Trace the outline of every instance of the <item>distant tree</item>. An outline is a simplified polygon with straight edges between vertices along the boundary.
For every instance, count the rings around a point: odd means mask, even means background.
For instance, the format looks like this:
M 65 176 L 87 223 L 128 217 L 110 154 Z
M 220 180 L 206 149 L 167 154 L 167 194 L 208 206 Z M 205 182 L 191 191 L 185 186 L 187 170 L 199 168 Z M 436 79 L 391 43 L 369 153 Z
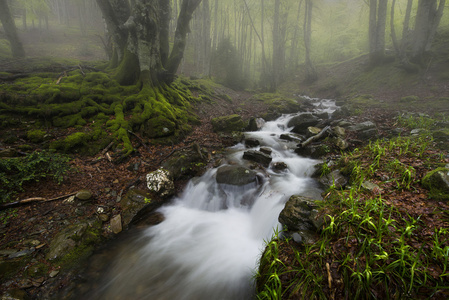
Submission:
M 388 0 L 369 0 L 369 42 L 370 64 L 375 65 L 383 62 L 385 54 L 385 32 L 386 28 L 387 12 Z
M 232 43 L 229 38 L 225 38 L 219 42 L 217 49 L 214 51 L 212 61 L 212 73 L 219 82 L 227 86 L 236 90 L 240 90 L 245 88 L 246 82 L 245 77 L 240 67 L 241 61 L 237 51 L 235 47 Z
M 433 40 L 442 17 L 446 0 L 419 0 L 418 7 L 415 24 L 414 37 L 412 48 L 412 56 L 415 60 L 419 61 L 424 54 L 429 51 Z
M 170 0 L 136 0 L 132 1 L 116 0 L 96 0 L 101 10 L 114 43 L 114 55 L 110 65 L 116 68 L 116 79 L 122 84 L 133 84 L 139 81 L 144 85 L 157 86 L 162 83 L 170 83 L 173 79 L 184 54 L 187 34 L 190 30 L 189 25 L 193 13 L 202 0 L 183 0 L 181 5 L 175 33 L 174 43 L 171 53 L 169 47 L 169 29 L 171 13 Z
M 7 0 L 0 0 L 0 20 L 2 23 L 7 39 L 9 40 L 13 57 L 17 58 L 21 58 L 25 57 L 25 52 L 22 44 L 19 38 L 15 24 L 13 19 L 8 5 Z
M 305 57 L 306 80 L 306 81 L 311 82 L 315 81 L 318 77 L 317 73 L 310 56 L 311 48 L 311 31 L 312 33 L 311 25 L 313 6 L 312 0 L 305 0 L 305 7 L 304 30 L 304 35 Z

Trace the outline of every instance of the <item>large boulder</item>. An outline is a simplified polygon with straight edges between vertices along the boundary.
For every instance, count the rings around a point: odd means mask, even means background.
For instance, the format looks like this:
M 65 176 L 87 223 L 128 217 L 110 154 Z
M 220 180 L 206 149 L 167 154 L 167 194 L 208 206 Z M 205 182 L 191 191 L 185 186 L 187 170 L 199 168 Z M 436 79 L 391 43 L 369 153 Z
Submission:
M 240 115 L 235 114 L 233 115 L 218 117 L 211 120 L 214 132 L 227 132 L 229 133 L 235 131 L 242 131 L 247 125 L 242 119 Z
M 438 200 L 444 200 L 449 201 L 449 168 L 445 167 L 446 168 L 439 168 L 430 172 L 426 174 L 422 180 L 423 186 L 429 189 L 430 193 L 432 197 Z
M 243 155 L 243 159 L 255 162 L 260 164 L 265 167 L 268 167 L 272 160 L 272 157 L 269 155 L 260 151 L 250 150 L 249 151 L 245 151 Z
M 142 220 L 146 216 L 153 212 L 158 208 L 165 202 L 161 201 L 156 201 L 152 199 L 152 195 L 150 192 L 137 189 L 130 189 L 121 200 L 120 203 L 122 209 L 121 218 L 122 226 L 125 228 Z
M 162 167 L 170 172 L 174 179 L 178 179 L 182 177 L 186 177 L 188 178 L 200 175 L 205 170 L 205 166 L 207 163 L 209 154 L 205 151 L 197 144 L 193 144 L 192 147 L 187 148 L 176 151 L 162 164 Z
M 175 193 L 174 183 L 172 179 L 171 172 L 163 168 L 157 170 L 150 173 L 146 175 L 147 184 L 147 188 L 151 191 L 156 193 L 163 198 L 171 196 Z
M 310 244 L 315 242 L 318 237 L 317 233 L 322 227 L 324 223 L 324 219 L 318 215 L 318 207 L 315 203 L 316 200 L 303 196 L 293 195 L 286 203 L 284 208 L 281 212 L 278 219 L 281 224 L 283 225 L 286 230 L 285 234 L 297 242 L 300 243 Z
M 292 195 L 286 203 L 278 218 L 279 222 L 284 226 L 286 226 L 288 231 L 309 230 L 315 231 L 320 230 L 323 224 L 323 219 L 318 217 L 318 207 L 315 202 L 317 201 L 311 198 L 297 195 Z
M 308 127 L 317 125 L 320 121 L 318 117 L 317 117 L 311 113 L 304 113 L 294 117 L 289 121 L 287 126 L 289 127 L 293 127 L 292 132 L 300 134 L 305 134 Z
M 221 167 L 217 170 L 216 179 L 217 183 L 224 184 L 239 186 L 242 186 L 253 183 L 257 183 L 258 180 L 256 172 L 241 166 L 233 165 L 226 165 Z
M 265 124 L 266 123 L 264 119 L 262 118 L 251 118 L 249 122 L 249 124 L 247 128 L 245 129 L 248 131 L 259 131 Z

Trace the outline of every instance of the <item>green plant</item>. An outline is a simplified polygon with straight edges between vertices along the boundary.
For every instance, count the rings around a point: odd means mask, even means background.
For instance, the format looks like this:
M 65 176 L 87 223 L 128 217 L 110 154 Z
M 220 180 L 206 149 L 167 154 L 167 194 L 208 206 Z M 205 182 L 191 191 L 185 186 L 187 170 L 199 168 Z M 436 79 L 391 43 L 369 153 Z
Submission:
M 68 156 L 63 155 L 49 151 L 36 151 L 24 157 L 14 158 L 6 158 L 0 160 L 0 203 L 11 201 L 13 196 L 19 191 L 23 191 L 23 187 L 26 183 L 37 182 L 44 178 L 51 178 L 59 184 L 63 181 L 65 172 L 66 174 L 70 169 Z

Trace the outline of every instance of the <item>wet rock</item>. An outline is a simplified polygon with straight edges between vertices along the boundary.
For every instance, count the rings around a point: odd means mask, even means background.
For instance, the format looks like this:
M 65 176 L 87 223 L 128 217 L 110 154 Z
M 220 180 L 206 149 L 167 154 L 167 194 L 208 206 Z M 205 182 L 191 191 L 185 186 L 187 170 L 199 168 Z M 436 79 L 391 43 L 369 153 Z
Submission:
M 114 234 L 117 234 L 121 232 L 123 228 L 122 227 L 122 219 L 120 214 L 118 214 L 111 219 L 110 223 L 111 229 Z
M 319 121 L 319 120 L 316 116 L 311 113 L 304 113 L 300 115 L 295 117 L 294 117 L 289 121 L 288 126 L 289 127 L 293 127 L 292 132 L 300 134 L 304 134 L 306 131 L 308 127 L 317 125 Z
M 171 178 L 171 173 L 165 169 L 161 168 L 157 170 L 146 175 L 147 187 L 149 190 L 158 194 L 162 197 L 168 197 L 173 195 L 175 191 L 174 186 L 173 180 Z
M 341 189 L 345 187 L 348 183 L 348 179 L 339 171 L 341 170 L 335 170 L 330 173 L 321 177 L 318 181 L 325 186 L 327 188 L 333 186 L 337 189 Z
M 79 191 L 78 191 L 75 196 L 78 199 L 84 201 L 90 200 L 92 198 L 92 194 L 91 191 L 87 190 L 88 189 L 84 189 Z
M 225 116 L 212 119 L 211 121 L 214 132 L 227 132 L 229 133 L 235 131 L 241 131 L 247 126 L 246 124 L 242 119 L 240 115 L 235 114 L 233 115 Z
M 317 232 L 322 228 L 324 222 L 323 218 L 318 216 L 318 207 L 315 203 L 316 200 L 304 196 L 292 195 L 286 203 L 284 208 L 281 212 L 278 219 L 287 231 L 286 234 L 295 239 L 295 241 L 302 243 L 309 243 L 314 242 L 317 236 Z
M 216 183 L 240 186 L 246 185 L 252 183 L 257 183 L 258 180 L 256 172 L 241 166 L 233 165 L 228 165 L 220 167 L 217 171 L 216 178 Z
M 261 129 L 265 124 L 265 120 L 261 118 L 251 118 L 249 122 L 249 124 L 246 130 L 249 131 L 257 131 Z
M 374 123 L 371 121 L 367 121 L 365 122 L 359 123 L 351 126 L 347 129 L 349 130 L 358 132 L 365 131 L 371 129 L 375 129 L 376 127 L 375 123 Z
M 159 207 L 161 204 L 153 202 L 151 199 L 151 195 L 149 192 L 136 189 L 131 189 L 123 196 L 120 202 L 122 209 L 121 217 L 123 227 L 126 227 L 130 224 L 139 220 L 145 215 L 150 212 Z
M 287 169 L 288 169 L 288 165 L 284 162 L 277 162 L 273 163 L 273 166 L 272 166 L 275 171 L 283 171 Z
M 251 148 L 259 146 L 260 144 L 259 140 L 252 138 L 248 138 L 246 139 L 245 140 L 245 145 L 247 148 Z
M 261 152 L 271 156 L 272 152 L 272 149 L 271 149 L 267 147 L 262 147 L 258 150 Z
M 422 182 L 423 186 L 429 190 L 432 198 L 439 200 L 444 200 L 449 201 L 449 169 L 445 167 L 446 168 L 439 168 L 428 173 L 423 177 Z
M 321 145 L 309 145 L 305 147 L 300 146 L 295 149 L 295 153 L 296 153 L 301 156 L 305 157 L 316 158 L 320 158 L 326 155 L 330 150 L 328 146 L 323 144 L 319 144 Z
M 204 168 L 201 167 L 207 163 L 209 154 L 205 151 L 197 144 L 193 144 L 190 148 L 179 150 L 172 154 L 169 159 L 162 164 L 162 167 L 167 170 L 171 173 L 174 179 L 178 179 L 182 177 L 190 177 L 202 175 L 200 174 Z
M 301 135 L 288 133 L 289 134 L 282 134 L 280 135 L 280 139 L 288 141 L 291 141 L 300 142 L 304 140 L 304 137 L 302 136 Z
M 271 156 L 259 151 L 249 150 L 250 151 L 245 151 L 243 155 L 243 159 L 255 162 L 260 164 L 265 167 L 268 167 L 272 160 L 272 158 Z
M 318 207 L 315 203 L 316 200 L 302 196 L 294 195 L 289 198 L 280 214 L 278 219 L 281 224 L 287 227 L 288 231 L 294 231 L 307 229 L 312 230 L 317 230 L 321 228 L 315 227 L 322 221 L 317 222 L 316 218 L 318 210 L 317 209 Z M 315 213 L 311 212 L 315 211 Z

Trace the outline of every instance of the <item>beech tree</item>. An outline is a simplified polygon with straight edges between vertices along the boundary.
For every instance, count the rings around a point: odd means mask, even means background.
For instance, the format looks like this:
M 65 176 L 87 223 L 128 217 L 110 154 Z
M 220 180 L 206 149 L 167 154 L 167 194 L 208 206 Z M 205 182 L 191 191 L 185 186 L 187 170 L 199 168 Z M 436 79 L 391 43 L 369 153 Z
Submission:
M 15 24 L 8 6 L 7 0 L 0 0 L 0 20 L 2 23 L 6 36 L 9 41 L 13 57 L 18 58 L 25 57 L 25 52 L 22 44 L 19 38 Z
M 387 16 L 387 12 L 388 0 L 369 0 L 369 40 L 370 64 L 373 65 L 380 63 L 384 60 L 385 50 L 385 33 Z
M 424 53 L 430 51 L 431 44 L 435 35 L 441 19 L 446 1 L 444 0 L 419 0 L 418 4 L 418 8 L 416 16 L 415 26 L 414 39 L 412 47 L 412 57 L 416 60 L 420 60 L 420 59 Z
M 111 60 L 111 67 L 116 68 L 115 78 L 122 84 L 134 84 L 140 81 L 143 85 L 157 86 L 163 83 L 168 83 L 172 82 L 179 65 L 183 57 L 189 25 L 193 13 L 202 0 L 183 0 L 181 5 L 175 33 L 174 43 L 171 53 L 169 47 L 169 30 L 171 14 L 170 0 L 136 0 L 132 1 L 122 0 L 96 0 L 103 14 L 108 30 L 112 37 L 114 45 L 114 54 Z

